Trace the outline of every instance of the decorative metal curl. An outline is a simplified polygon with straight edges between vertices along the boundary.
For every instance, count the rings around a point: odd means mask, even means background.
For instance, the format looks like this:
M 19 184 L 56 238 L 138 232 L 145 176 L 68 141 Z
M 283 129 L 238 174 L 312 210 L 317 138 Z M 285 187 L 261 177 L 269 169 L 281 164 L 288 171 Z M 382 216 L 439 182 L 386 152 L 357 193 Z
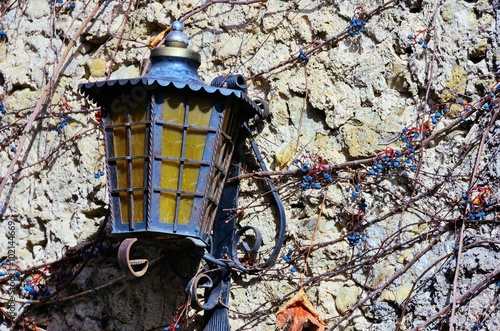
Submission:
M 254 99 L 253 102 L 261 109 L 261 113 L 259 115 L 262 119 L 266 119 L 270 114 L 270 110 L 268 104 L 268 103 L 261 99 Z
M 260 232 L 257 228 L 250 226 L 246 226 L 241 228 L 236 232 L 234 239 L 233 246 L 233 258 L 236 257 L 237 259 L 237 244 L 238 244 L 240 240 L 242 235 L 249 230 L 253 231 L 255 235 L 255 242 L 253 246 L 249 247 L 248 243 L 244 241 L 241 242 L 242 245 L 244 250 L 249 253 L 255 253 L 259 250 L 262 243 L 262 237 Z
M 136 277 L 140 277 L 144 275 L 147 271 L 149 266 L 149 261 L 146 259 L 140 259 L 130 260 L 129 256 L 131 247 L 138 239 L 136 238 L 126 238 L 121 244 L 119 248 L 118 255 L 118 261 L 121 269 L 124 273 L 128 275 L 132 275 Z M 144 264 L 146 265 L 139 271 L 134 270 L 133 266 L 141 265 Z
M 185 289 L 191 302 L 191 307 L 197 310 L 211 310 L 215 308 L 219 302 L 219 298 L 221 294 L 221 290 L 215 290 L 216 286 L 216 282 L 207 274 L 207 270 L 203 269 L 190 280 Z M 205 303 L 202 304 L 199 297 L 197 292 L 199 288 L 204 288 L 208 293 L 208 297 L 205 298 Z M 212 272 L 213 276 L 217 273 Z M 204 283 L 199 283 L 204 280 Z

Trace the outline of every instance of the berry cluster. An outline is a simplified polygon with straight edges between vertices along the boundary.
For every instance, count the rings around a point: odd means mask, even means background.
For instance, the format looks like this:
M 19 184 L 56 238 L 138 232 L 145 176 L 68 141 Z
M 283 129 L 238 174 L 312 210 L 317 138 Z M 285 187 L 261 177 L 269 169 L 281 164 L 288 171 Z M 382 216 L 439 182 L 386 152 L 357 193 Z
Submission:
M 6 36 L 6 32 L 4 30 L 0 30 L 0 37 L 2 37 Z
M 474 323 L 474 327 L 477 328 L 482 328 L 483 326 L 483 324 L 481 323 Z
M 364 21 L 359 20 L 361 19 L 357 19 L 353 18 L 352 20 L 351 18 L 351 24 L 349 32 L 351 35 L 354 34 L 358 35 L 360 32 L 364 32 L 365 31 L 364 27 L 367 23 Z
M 320 162 L 311 167 L 306 163 L 303 163 L 297 159 L 293 160 L 295 164 L 299 164 L 299 161 L 302 165 L 301 168 L 303 183 L 301 183 L 301 188 L 305 191 L 310 188 L 320 190 L 325 188 L 329 184 L 334 180 L 329 173 L 323 173 L 322 177 L 319 173 L 319 169 L 326 168 L 323 165 L 323 157 L 303 157 L 308 158 L 319 159 Z M 322 192 L 319 197 L 324 198 L 324 194 Z
M 490 205 L 490 207 L 493 203 L 489 198 L 490 194 L 490 190 L 485 187 L 475 187 L 467 192 L 462 194 L 462 198 L 468 202 L 469 206 L 468 215 L 471 220 L 478 220 L 482 217 L 485 216 L 485 212 L 483 210 L 485 206 Z
M 422 46 L 422 48 L 427 49 L 428 45 L 421 39 L 417 41 L 417 37 L 421 34 L 425 32 L 427 32 L 427 30 L 423 30 L 418 33 L 418 34 L 414 36 L 410 34 L 408 35 L 408 39 L 411 40 L 413 40 L 412 46 L 418 44 Z
M 398 150 L 394 151 L 393 149 L 388 147 L 384 152 L 378 155 L 372 167 L 373 168 L 369 170 L 369 174 L 373 175 L 382 173 L 384 169 L 393 169 L 401 165 L 401 160 L 398 156 L 402 153 Z
M 288 255 L 284 255 L 283 258 L 286 262 L 290 264 L 291 262 L 292 264 L 292 259 L 291 254 L 293 253 L 293 249 L 289 249 L 288 251 Z M 296 272 L 296 269 L 293 265 L 290 269 L 291 272 Z
M 299 53 L 299 55 L 300 53 L 299 58 L 306 63 L 308 62 L 310 58 L 309 57 L 304 55 L 304 51 L 302 50 L 300 50 Z
M 361 195 L 360 191 L 362 191 L 362 186 L 360 185 L 355 184 L 353 188 L 353 192 L 351 194 L 354 199 L 359 198 Z M 352 189 L 348 187 L 347 189 L 346 187 L 346 192 L 350 192 L 351 190 Z
M 62 129 L 69 124 L 68 121 L 72 120 L 72 116 L 68 116 L 61 114 L 60 117 L 62 121 L 56 126 L 55 131 L 60 134 L 62 132 L 61 129 Z
M 103 177 L 105 173 L 102 171 L 99 172 L 95 174 L 94 173 L 94 178 L 99 179 L 102 175 Z
M 0 110 L 1 114 L 6 114 L 6 110 L 4 108 L 2 103 L 0 101 Z M 2 31 L 0 31 L 0 32 L 4 32 Z
M 357 232 L 352 236 L 348 236 L 349 244 L 350 247 L 355 247 L 360 241 L 365 242 L 366 240 L 366 238 L 365 237 L 361 237 L 359 232 Z

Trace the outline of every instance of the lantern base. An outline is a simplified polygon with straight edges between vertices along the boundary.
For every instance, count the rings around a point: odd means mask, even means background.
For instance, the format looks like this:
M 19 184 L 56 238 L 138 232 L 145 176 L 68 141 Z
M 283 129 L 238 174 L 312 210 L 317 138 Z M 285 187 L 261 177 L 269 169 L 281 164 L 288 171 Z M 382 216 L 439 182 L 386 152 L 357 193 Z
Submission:
M 206 242 L 199 238 L 187 236 L 171 235 L 167 235 L 163 233 L 148 231 L 138 231 L 133 233 L 134 237 L 143 245 L 154 246 L 171 249 L 182 250 L 186 249 L 199 250 L 203 250 L 209 247 L 209 246 Z M 131 237 L 130 234 L 132 233 L 119 233 L 112 232 L 111 235 L 116 237 L 120 239 L 126 239 Z

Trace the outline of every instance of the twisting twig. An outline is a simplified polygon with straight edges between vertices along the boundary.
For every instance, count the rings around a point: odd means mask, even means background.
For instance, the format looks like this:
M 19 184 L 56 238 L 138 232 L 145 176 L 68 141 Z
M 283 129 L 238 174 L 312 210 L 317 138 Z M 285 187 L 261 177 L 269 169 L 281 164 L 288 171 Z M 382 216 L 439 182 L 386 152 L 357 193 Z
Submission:
M 453 331 L 453 326 L 456 308 L 457 301 L 456 299 L 458 279 L 460 269 L 461 255 L 462 251 L 464 234 L 466 222 L 466 217 L 469 207 L 469 203 L 467 203 L 464 212 L 461 229 L 459 243 L 459 248 L 458 253 L 455 273 L 453 285 L 453 295 L 452 310 L 450 320 L 450 326 L 449 330 Z M 469 190 L 473 187 L 476 180 L 476 177 L 480 162 L 481 161 L 483 148 L 490 129 L 496 118 L 500 110 L 500 108 L 497 107 L 488 125 L 485 129 L 483 134 L 477 155 L 473 171 L 469 184 Z
M 0 196 L 17 163 L 28 135 L 32 127 L 34 122 L 46 100 L 46 99 L 50 92 L 55 81 L 55 77 L 57 77 L 65 62 L 71 50 L 84 30 L 97 13 L 104 0 L 99 0 L 96 6 L 82 24 L 70 41 L 58 64 L 50 81 L 45 87 L 40 98 L 37 103 L 36 107 L 24 129 L 23 134 L 17 147 L 16 152 L 10 164 L 0 185 Z

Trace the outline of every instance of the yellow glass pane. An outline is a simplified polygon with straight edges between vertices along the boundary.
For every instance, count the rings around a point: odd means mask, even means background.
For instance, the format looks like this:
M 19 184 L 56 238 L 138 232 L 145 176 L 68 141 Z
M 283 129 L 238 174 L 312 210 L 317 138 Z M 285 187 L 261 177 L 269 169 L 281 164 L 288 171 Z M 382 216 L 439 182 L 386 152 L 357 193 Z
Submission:
M 131 144 L 131 148 L 132 156 L 146 155 L 146 126 L 144 125 L 140 125 L 138 126 L 132 126 L 131 129 L 131 137 L 132 139 Z
M 180 158 L 181 156 L 182 144 L 182 140 L 183 132 L 181 128 L 164 126 L 163 130 L 162 153 L 165 156 Z
M 124 160 L 122 161 L 118 161 L 116 162 L 117 166 L 118 184 L 118 189 L 123 189 L 128 187 L 127 178 L 128 174 L 127 167 L 127 162 L 129 161 Z
M 138 192 L 133 192 L 134 204 L 134 222 L 144 222 L 144 192 L 140 191 Z M 121 210 L 122 218 L 121 220 L 123 224 L 129 223 L 129 192 L 120 192 L 119 194 L 121 206 Z
M 178 224 L 189 224 L 190 219 L 193 205 L 193 197 L 181 197 L 180 201 L 179 210 L 178 220 Z
M 184 123 L 185 108 L 184 97 L 178 95 L 166 94 L 164 96 L 163 111 L 163 115 L 162 120 L 166 121 L 178 123 Z
M 192 97 L 190 101 L 190 106 L 188 116 L 188 124 L 195 126 L 201 126 L 205 127 L 209 126 L 212 113 L 212 107 L 213 103 L 207 99 Z
M 173 193 L 161 192 L 160 199 L 160 222 L 170 223 L 174 223 L 175 214 L 176 200 L 176 195 Z
M 126 127 L 121 127 L 113 129 L 114 133 L 115 153 L 115 157 L 122 157 L 127 156 L 126 132 Z
M 200 169 L 200 165 L 194 164 L 185 164 L 183 168 L 183 173 L 182 180 L 181 189 L 185 191 L 192 191 L 192 192 L 196 191 L 199 175 Z
M 186 140 L 185 158 L 189 159 L 198 160 L 202 160 L 204 152 L 206 141 L 206 137 L 207 137 L 206 133 L 202 133 L 198 131 L 188 130 Z
M 180 163 L 175 161 L 166 160 L 162 160 L 161 177 L 161 188 L 174 190 L 178 190 L 178 180 L 180 167 Z
M 133 159 L 132 162 L 132 188 L 142 188 L 144 187 L 145 165 L 145 159 Z

